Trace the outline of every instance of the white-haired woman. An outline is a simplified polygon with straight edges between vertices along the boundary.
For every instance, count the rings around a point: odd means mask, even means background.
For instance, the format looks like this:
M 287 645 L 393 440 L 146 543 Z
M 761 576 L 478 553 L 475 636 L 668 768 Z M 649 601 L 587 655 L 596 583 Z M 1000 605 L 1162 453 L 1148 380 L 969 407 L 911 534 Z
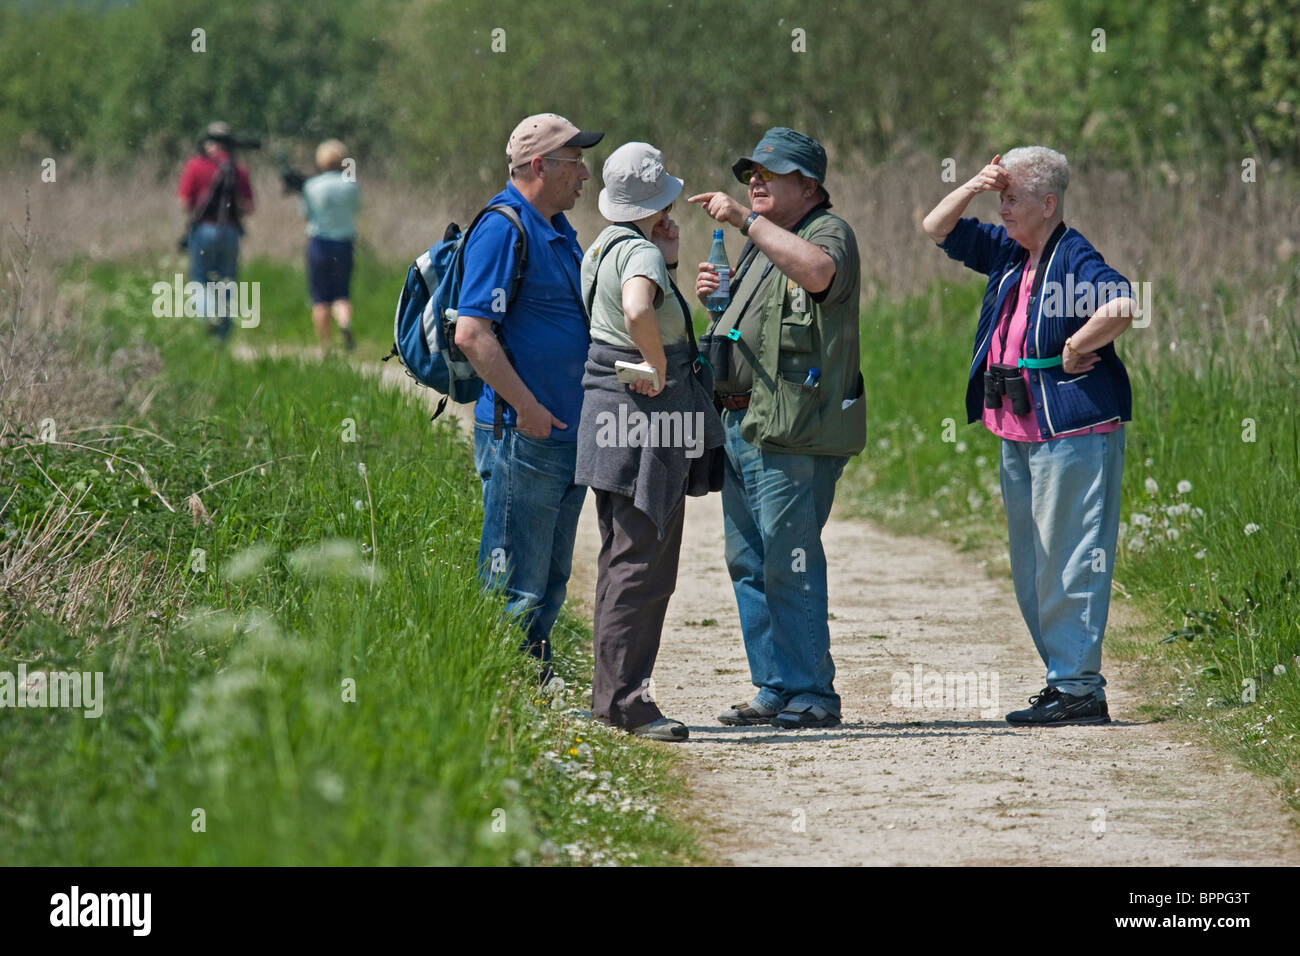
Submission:
M 667 173 L 659 149 L 636 141 L 617 148 L 605 162 L 599 208 L 612 225 L 603 230 L 584 256 L 580 277 L 590 316 L 591 343 L 583 381 L 584 399 L 579 427 L 575 482 L 593 488 L 602 545 L 598 560 L 594 622 L 593 717 L 642 737 L 668 741 L 686 740 L 688 727 L 663 715 L 651 692 L 650 681 L 669 599 L 675 588 L 686 497 L 694 463 L 723 442 L 723 429 L 710 392 L 695 379 L 698 356 L 689 308 L 671 276 L 678 263 L 678 228 L 668 215 L 683 182 Z M 616 363 L 650 366 L 653 378 L 625 384 L 618 380 Z
M 989 277 L 967 380 L 968 421 L 979 421 L 1002 439 L 1000 472 L 1015 590 L 1024 619 L 1047 670 L 1045 689 L 1030 699 L 1031 707 L 1006 715 L 1016 725 L 1100 724 L 1109 722 L 1101 665 L 1101 645 L 1107 618 L 1118 528 L 1125 433 L 1122 425 L 1132 417 L 1129 379 L 1112 343 L 1131 323 L 1135 306 L 1127 280 L 1112 268 L 1081 234 L 1063 224 L 1063 207 L 1070 173 L 1065 156 L 1043 146 L 1012 148 L 944 198 L 923 220 L 924 231 L 951 257 Z M 971 200 L 984 191 L 1000 192 L 1002 227 L 961 216 Z
M 353 247 L 356 231 L 356 216 L 360 206 L 359 189 L 354 177 L 345 175 L 346 146 L 336 138 L 319 143 L 315 159 L 320 172 L 303 183 L 300 208 L 307 221 L 307 271 L 313 323 L 322 347 L 329 347 L 331 334 L 330 317 L 332 311 L 347 350 L 355 348 L 351 328 L 350 279 L 353 267 Z

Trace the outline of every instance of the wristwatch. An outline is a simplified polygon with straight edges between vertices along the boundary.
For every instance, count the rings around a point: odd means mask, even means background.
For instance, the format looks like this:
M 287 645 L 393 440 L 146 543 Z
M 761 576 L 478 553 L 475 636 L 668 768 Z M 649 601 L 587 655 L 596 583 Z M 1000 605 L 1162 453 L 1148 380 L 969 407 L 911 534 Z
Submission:
M 756 212 L 751 212 L 742 224 L 740 228 L 741 235 L 747 236 L 752 223 L 758 218 L 760 214 Z

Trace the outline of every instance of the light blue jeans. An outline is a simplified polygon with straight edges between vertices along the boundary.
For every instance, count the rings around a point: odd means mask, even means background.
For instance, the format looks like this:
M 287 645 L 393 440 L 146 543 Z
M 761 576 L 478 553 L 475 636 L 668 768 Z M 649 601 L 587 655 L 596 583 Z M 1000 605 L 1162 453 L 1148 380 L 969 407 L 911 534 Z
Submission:
M 240 237 L 240 229 L 230 224 L 197 223 L 189 236 L 190 280 L 201 284 L 225 280 L 236 280 Z M 231 316 L 235 314 L 236 304 L 232 290 L 225 295 L 223 303 L 204 301 L 203 315 L 211 320 L 214 332 L 224 338 L 231 328 Z
M 524 634 L 520 648 L 548 665 L 552 658 L 549 636 L 565 599 L 579 517 L 587 487 L 574 484 L 577 443 L 526 437 L 513 428 L 504 429 L 501 440 L 494 440 L 491 425 L 476 424 L 474 431 L 474 461 L 482 482 L 484 513 L 479 558 L 479 575 L 484 587 L 501 589 L 507 597 L 507 612 L 516 616 Z
M 833 686 L 835 670 L 829 647 L 827 565 L 820 534 L 830 514 L 836 483 L 848 458 L 768 452 L 752 446 L 739 435 L 745 411 L 723 411 L 726 463 L 722 495 L 727 563 L 735 594 L 756 699 L 763 707 L 780 710 L 789 705 L 813 704 L 839 717 L 842 703 Z
M 1101 676 L 1102 642 L 1108 614 L 1121 504 L 1121 482 L 1125 443 L 1125 429 L 1040 442 L 1001 441 L 1001 486 L 1008 526 L 1010 561 L 1016 596 L 1025 622 L 1047 670 L 1046 685 L 1077 697 L 1095 692 L 1104 701 L 1105 679 Z

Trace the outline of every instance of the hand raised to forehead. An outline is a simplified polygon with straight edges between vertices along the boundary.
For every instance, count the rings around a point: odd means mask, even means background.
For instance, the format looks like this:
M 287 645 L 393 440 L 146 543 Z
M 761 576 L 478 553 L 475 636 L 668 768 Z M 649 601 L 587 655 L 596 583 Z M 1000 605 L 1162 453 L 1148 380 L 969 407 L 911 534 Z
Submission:
M 989 164 L 985 166 L 966 184 L 966 188 L 975 193 L 987 191 L 1000 192 L 1010 187 L 1010 178 L 1005 168 L 998 165 L 1001 158 L 1000 154 L 994 156 Z

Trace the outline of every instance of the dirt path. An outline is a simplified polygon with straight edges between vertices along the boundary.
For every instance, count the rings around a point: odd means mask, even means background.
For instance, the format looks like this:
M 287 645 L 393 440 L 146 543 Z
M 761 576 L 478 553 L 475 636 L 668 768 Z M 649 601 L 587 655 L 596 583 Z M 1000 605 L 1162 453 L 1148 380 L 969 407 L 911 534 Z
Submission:
M 990 580 L 974 560 L 932 540 L 888 535 L 865 523 L 832 516 L 823 537 L 830 563 L 831 638 L 846 723 L 834 730 L 793 732 L 720 726 L 715 716 L 723 707 L 752 695 L 731 585 L 724 566 L 720 496 L 688 500 L 678 587 L 669 610 L 655 677 L 656 696 L 665 713 L 688 724 L 692 738 L 681 746 L 693 792 L 690 809 L 719 859 L 738 864 L 916 865 L 937 864 L 1300 864 L 1300 835 L 1265 782 L 1189 739 L 1175 723 L 1143 723 L 1133 710 L 1138 695 L 1123 667 L 1107 662 L 1110 726 L 1014 730 L 1000 718 L 1042 687 L 1042 667 L 1018 614 L 1009 582 Z M 927 673 L 985 672 L 998 675 L 996 717 L 982 717 L 980 706 L 907 708 L 891 702 L 895 673 L 911 677 L 917 664 Z M 569 601 L 590 611 L 598 541 L 592 496 L 588 496 L 579 531 Z M 402 370 L 384 366 L 385 383 L 404 383 Z
M 689 724 L 691 737 L 684 747 L 695 792 L 695 810 L 722 858 L 736 864 L 918 865 L 931 864 L 1300 864 L 1300 836 L 1264 782 L 1183 738 L 1173 724 L 1144 723 L 1133 715 L 1135 695 L 1123 668 L 1108 662 L 1108 698 L 1114 723 L 1106 727 L 1014 730 L 1000 716 L 1042 688 L 1042 667 L 1018 614 L 1009 582 L 990 581 L 976 561 L 928 539 L 892 536 L 860 522 L 832 517 L 823 536 L 828 555 L 832 646 L 846 722 L 835 730 L 790 732 L 720 726 L 715 716 L 724 706 L 752 696 L 731 585 L 724 566 L 720 496 L 688 500 L 681 567 L 656 670 L 656 697 L 665 713 Z M 995 672 L 998 676 L 997 717 L 981 717 L 981 708 L 908 708 L 891 703 L 894 673 L 910 679 L 917 664 L 926 672 Z M 598 541 L 593 507 L 586 508 L 579 537 L 572 594 L 590 596 Z M 687 624 L 713 618 L 717 625 Z

